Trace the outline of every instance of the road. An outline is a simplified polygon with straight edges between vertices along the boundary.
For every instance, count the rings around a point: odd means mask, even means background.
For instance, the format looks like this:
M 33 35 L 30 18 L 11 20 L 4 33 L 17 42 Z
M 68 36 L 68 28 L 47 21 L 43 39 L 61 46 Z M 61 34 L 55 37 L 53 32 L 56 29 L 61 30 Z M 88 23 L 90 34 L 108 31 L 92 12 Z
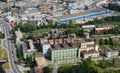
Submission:
M 17 64 L 14 62 L 17 62 L 16 54 L 16 50 L 15 49 L 14 44 L 10 38 L 11 38 L 12 34 L 13 33 L 9 33 L 11 32 L 10 24 L 5 21 L 1 18 L 0 17 L 0 22 L 2 25 L 2 27 L 4 31 L 3 31 L 5 34 L 5 38 L 3 42 L 2 43 L 3 47 L 7 49 L 8 51 L 8 59 L 10 67 L 10 72 L 8 73 L 22 73 L 19 69 Z

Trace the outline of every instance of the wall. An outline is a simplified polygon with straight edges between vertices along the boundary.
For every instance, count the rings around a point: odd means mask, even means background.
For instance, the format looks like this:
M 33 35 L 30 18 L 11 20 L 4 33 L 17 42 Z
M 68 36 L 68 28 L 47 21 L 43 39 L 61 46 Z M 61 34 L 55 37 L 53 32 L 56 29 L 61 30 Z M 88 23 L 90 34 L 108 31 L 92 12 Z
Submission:
M 76 48 L 72 48 L 74 49 L 70 49 L 56 50 L 52 51 L 51 58 L 52 61 L 59 64 L 60 62 L 60 65 L 63 61 L 72 62 L 73 62 L 74 59 L 79 57 L 80 59 L 80 50 Z M 68 59 L 69 59 L 69 60 L 68 61 Z

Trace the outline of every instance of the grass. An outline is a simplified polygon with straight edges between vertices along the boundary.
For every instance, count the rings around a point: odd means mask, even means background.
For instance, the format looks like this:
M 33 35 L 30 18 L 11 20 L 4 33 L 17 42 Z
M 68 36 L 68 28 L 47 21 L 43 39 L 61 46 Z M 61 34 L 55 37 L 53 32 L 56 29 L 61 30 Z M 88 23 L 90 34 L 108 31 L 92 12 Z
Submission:
M 7 51 L 4 49 L 0 47 L 0 60 L 6 60 L 7 58 Z
M 0 39 L 0 45 L 2 40 L 3 39 Z
M 100 45 L 101 50 L 102 49 L 106 48 L 105 45 Z
M 0 73 L 5 73 L 5 69 L 3 69 L 2 64 L 4 63 L 0 63 Z
M 24 70 L 23 73 L 30 73 L 26 70 Z
M 7 58 L 7 51 L 0 46 L 0 60 L 6 60 Z M 0 39 L 0 45 L 2 40 L 3 39 Z
M 100 48 L 104 49 L 107 48 L 112 50 L 116 50 L 115 46 L 109 45 L 100 45 Z
M 4 70 L 7 69 L 11 68 L 9 67 L 9 63 L 7 62 L 3 64 L 2 67 Z
M 100 40 L 101 39 L 110 38 L 110 36 L 108 35 L 104 36 L 106 35 L 102 36 L 95 36 L 95 39 Z
M 110 49 L 115 50 L 117 49 L 115 47 L 111 45 L 107 45 Z

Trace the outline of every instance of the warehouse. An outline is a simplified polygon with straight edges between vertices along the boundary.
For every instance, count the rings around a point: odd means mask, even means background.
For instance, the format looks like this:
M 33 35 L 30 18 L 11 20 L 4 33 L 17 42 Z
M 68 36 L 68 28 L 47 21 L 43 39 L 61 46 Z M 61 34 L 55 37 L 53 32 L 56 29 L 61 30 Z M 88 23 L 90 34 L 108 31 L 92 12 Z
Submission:
M 70 21 L 82 21 L 86 19 L 92 19 L 99 16 L 109 14 L 111 12 L 109 10 L 103 9 L 98 9 L 94 10 L 89 10 L 87 11 L 74 14 L 64 15 L 55 17 L 59 22 L 60 23 L 66 23 Z

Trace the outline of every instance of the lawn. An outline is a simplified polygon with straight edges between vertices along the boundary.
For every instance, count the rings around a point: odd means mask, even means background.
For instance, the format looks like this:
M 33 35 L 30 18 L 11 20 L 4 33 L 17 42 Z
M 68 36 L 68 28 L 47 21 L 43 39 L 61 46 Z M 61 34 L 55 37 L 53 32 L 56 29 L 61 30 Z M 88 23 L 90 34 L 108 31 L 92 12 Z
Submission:
M 5 71 L 5 69 L 9 69 L 9 63 L 7 62 L 3 64 L 2 63 L 2 67 Z
M 111 37 L 108 35 L 104 36 L 106 35 L 102 36 L 96 36 L 92 37 L 95 38 L 97 40 L 109 38 Z
M 4 49 L 0 47 L 0 60 L 6 60 L 7 58 L 7 51 Z
M 0 63 L 0 73 L 5 73 L 5 71 L 2 67 L 2 64 L 4 63 Z
M 115 47 L 111 45 L 107 45 L 110 49 L 115 50 L 117 49 Z
M 29 71 L 25 70 L 24 69 L 23 73 L 29 73 Z
M 107 48 L 112 50 L 116 50 L 115 46 L 109 45 L 100 45 L 100 48 L 103 49 Z

